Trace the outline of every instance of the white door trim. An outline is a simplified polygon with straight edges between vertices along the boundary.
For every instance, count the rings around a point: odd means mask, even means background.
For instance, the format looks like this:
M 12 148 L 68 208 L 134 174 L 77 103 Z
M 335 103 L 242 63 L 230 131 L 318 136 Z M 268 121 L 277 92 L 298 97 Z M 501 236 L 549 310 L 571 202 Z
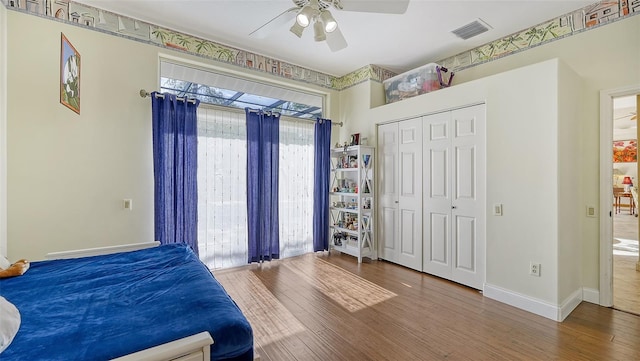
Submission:
M 612 246 L 613 224 L 612 211 L 613 213 L 613 197 L 612 192 L 613 182 L 612 151 L 613 129 L 613 98 L 623 96 L 634 95 L 640 93 L 640 84 L 619 88 L 600 91 L 600 201 L 600 243 L 599 302 L 601 306 L 609 307 L 613 306 L 613 251 Z

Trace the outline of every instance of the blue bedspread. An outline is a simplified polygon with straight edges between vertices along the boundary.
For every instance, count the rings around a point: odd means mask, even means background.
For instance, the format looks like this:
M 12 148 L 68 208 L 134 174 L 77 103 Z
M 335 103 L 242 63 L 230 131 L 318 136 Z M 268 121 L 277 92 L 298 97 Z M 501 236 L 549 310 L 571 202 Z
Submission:
M 107 360 L 204 331 L 209 331 L 214 340 L 211 350 L 212 360 L 251 360 L 253 356 L 253 339 L 251 326 L 240 310 L 190 248 L 179 243 L 138 251 L 77 259 L 34 262 L 23 276 L 0 280 L 0 294 L 15 305 L 20 311 L 22 322 L 18 333 L 12 343 L 0 356 L 0 360 Z

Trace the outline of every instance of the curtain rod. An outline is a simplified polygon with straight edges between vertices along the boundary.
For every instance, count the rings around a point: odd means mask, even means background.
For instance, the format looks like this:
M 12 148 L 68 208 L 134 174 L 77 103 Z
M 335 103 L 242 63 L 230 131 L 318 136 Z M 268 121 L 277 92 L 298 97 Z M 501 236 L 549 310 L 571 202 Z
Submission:
M 279 117 L 281 114 L 277 112 L 271 111 L 266 111 L 259 109 L 249 109 L 249 112 L 252 113 L 257 113 L 262 112 L 269 115 L 274 115 Z
M 142 98 L 150 97 L 151 95 L 151 93 L 150 93 L 144 89 L 141 89 L 139 93 Z M 194 104 L 197 102 L 193 99 L 189 99 L 180 97 L 177 97 L 177 100 L 180 101 L 186 101 Z M 164 95 L 159 93 L 156 93 L 156 97 L 164 99 Z
M 143 98 L 150 97 L 152 93 L 150 93 L 144 89 L 140 89 L 139 95 Z M 295 118 L 296 120 L 301 121 L 314 122 L 315 124 L 315 120 L 302 118 Z M 336 123 L 332 122 L 332 126 L 338 126 L 342 127 L 344 122 L 340 122 Z M 163 94 L 156 93 L 156 97 L 164 98 Z M 183 101 L 186 99 L 178 97 L 177 99 L 181 101 Z M 195 100 L 190 99 L 187 101 L 195 103 Z M 258 111 L 256 110 L 250 109 L 250 111 L 254 111 L 252 112 Z
M 297 122 L 298 121 L 302 121 L 315 123 L 316 121 L 317 120 L 302 118 L 295 118 Z M 343 122 L 335 123 L 332 122 L 332 126 L 338 126 L 342 127 L 343 126 Z M 257 109 L 249 109 L 249 112 L 256 113 L 261 111 L 263 110 Z M 269 114 L 280 114 L 275 112 L 270 111 L 262 111 Z

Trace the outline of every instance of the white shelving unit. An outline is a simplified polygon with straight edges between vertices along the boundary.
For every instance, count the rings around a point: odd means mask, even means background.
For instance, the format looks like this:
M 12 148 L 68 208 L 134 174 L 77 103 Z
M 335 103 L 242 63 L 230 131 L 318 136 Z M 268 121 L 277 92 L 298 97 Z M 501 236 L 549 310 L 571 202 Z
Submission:
M 377 258 L 374 233 L 374 170 L 374 161 L 375 151 L 374 147 L 357 145 L 331 149 L 330 219 L 330 236 L 329 243 L 331 249 L 357 257 L 359 264 L 364 256 L 373 259 Z

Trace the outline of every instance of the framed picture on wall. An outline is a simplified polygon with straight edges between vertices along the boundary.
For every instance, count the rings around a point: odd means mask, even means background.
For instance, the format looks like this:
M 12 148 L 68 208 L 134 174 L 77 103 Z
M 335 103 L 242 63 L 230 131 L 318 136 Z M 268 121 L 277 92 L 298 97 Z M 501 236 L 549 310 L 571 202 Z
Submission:
M 80 77 L 81 59 L 80 55 L 75 48 L 69 41 L 63 33 L 61 33 L 61 50 L 60 73 L 60 102 L 67 107 L 80 115 Z
M 613 142 L 613 163 L 637 162 L 637 140 L 619 140 Z

